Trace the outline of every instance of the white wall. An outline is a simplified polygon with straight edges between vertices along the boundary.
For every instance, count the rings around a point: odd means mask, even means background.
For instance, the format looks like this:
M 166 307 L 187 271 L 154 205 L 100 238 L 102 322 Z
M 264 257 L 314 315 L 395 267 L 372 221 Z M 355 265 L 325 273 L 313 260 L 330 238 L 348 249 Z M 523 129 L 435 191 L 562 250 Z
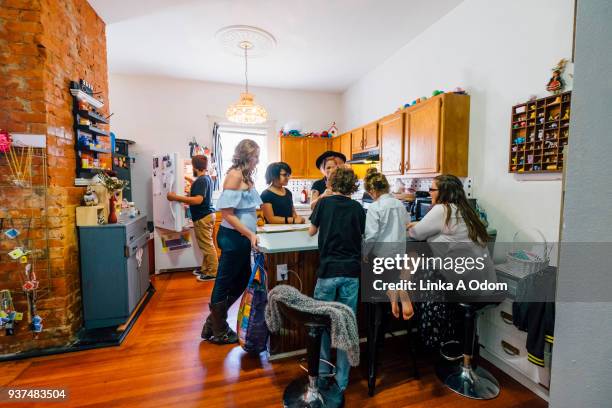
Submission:
M 429 96 L 434 89 L 450 90 L 457 86 L 465 87 L 471 95 L 469 174 L 474 180 L 474 193 L 489 214 L 491 223 L 499 231 L 498 240 L 511 243 L 514 231 L 538 225 L 549 241 L 558 241 L 561 186 L 560 181 L 539 181 L 519 182 L 507 170 L 511 106 L 528 99 L 531 94 L 545 95 L 545 85 L 550 77 L 551 69 L 562 57 L 571 58 L 573 11 L 573 0 L 516 0 L 510 1 L 466 0 L 391 57 L 350 87 L 343 95 L 343 131 L 363 124 L 395 111 L 398 107 L 423 95 Z
M 111 120 L 111 128 L 117 137 L 134 140 L 137 144 L 130 148 L 137 160 L 132 175 L 133 192 L 136 205 L 152 215 L 150 161 L 152 154 L 177 151 L 188 157 L 189 150 L 188 143 L 194 137 L 203 146 L 211 146 L 209 115 L 223 118 L 228 105 L 236 101 L 243 88 L 239 86 L 178 79 L 124 75 L 109 75 L 110 108 L 114 114 Z M 257 101 L 267 109 L 269 118 L 274 127 L 269 150 L 269 160 L 278 160 L 279 150 L 277 131 L 288 121 L 301 121 L 304 130 L 320 131 L 328 128 L 334 120 L 338 122 L 341 115 L 340 95 L 331 93 L 296 91 L 261 88 L 252 88 Z

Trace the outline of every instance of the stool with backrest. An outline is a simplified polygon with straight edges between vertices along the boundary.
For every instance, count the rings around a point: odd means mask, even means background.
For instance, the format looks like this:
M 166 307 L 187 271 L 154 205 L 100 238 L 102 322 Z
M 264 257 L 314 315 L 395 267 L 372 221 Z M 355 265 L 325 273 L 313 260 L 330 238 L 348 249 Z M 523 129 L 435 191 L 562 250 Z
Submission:
M 284 318 L 297 322 L 302 322 L 306 330 L 307 356 L 307 378 L 302 377 L 291 382 L 285 389 L 283 397 L 284 407 L 291 408 L 335 408 L 344 406 L 344 397 L 337 384 L 333 379 L 335 372 L 329 373 L 330 381 L 320 381 L 319 374 L 321 342 L 322 335 L 325 330 L 329 330 L 331 325 L 329 316 L 311 314 L 297 309 L 288 304 L 280 304 L 279 309 Z M 331 363 L 324 361 L 323 363 L 332 365 Z

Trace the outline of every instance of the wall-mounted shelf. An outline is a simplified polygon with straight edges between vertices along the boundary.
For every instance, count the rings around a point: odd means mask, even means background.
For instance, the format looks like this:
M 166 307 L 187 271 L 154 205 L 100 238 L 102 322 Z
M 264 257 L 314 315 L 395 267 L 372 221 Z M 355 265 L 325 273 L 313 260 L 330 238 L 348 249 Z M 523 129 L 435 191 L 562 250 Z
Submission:
M 73 96 L 73 104 L 74 126 L 76 136 L 75 145 L 77 163 L 76 164 L 76 177 L 87 179 L 93 177 L 95 172 L 112 169 L 112 151 L 111 142 L 109 137 L 110 133 L 106 128 L 101 128 L 108 126 L 108 120 L 99 112 L 94 112 L 94 109 L 99 109 L 104 106 L 103 102 L 92 96 L 93 90 L 91 86 L 82 80 L 78 82 L 72 82 L 70 91 Z
M 562 171 L 564 166 L 563 147 L 569 142 L 569 127 L 571 111 L 571 91 L 558 94 L 513 106 L 511 116 L 510 147 L 508 169 L 509 173 L 556 173 Z M 520 125 L 529 123 L 529 125 L 515 127 L 516 123 Z
M 86 102 L 93 107 L 97 109 L 103 108 L 104 104 L 104 103 L 90 95 L 79 89 L 72 89 L 71 87 L 70 91 L 73 96 L 74 97 L 79 100 Z

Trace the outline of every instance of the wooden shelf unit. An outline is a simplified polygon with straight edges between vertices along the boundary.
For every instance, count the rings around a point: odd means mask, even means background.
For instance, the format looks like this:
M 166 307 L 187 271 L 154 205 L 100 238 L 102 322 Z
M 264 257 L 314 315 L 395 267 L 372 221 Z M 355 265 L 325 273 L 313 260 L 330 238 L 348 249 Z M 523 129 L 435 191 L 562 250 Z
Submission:
M 508 169 L 509 173 L 550 173 L 561 172 L 564 166 L 563 147 L 569 140 L 569 126 L 571 115 L 571 90 L 557 95 L 553 95 L 543 98 L 512 106 L 511 119 L 510 142 Z

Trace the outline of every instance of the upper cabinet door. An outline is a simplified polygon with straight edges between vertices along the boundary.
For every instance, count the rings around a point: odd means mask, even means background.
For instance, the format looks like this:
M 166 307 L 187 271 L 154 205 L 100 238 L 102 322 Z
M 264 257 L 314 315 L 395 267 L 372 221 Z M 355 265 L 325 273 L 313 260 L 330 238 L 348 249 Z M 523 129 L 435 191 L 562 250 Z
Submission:
M 341 150 L 341 136 L 339 136 L 331 139 L 331 150 L 334 151 L 340 152 Z
M 368 149 L 372 149 L 378 147 L 378 123 L 375 123 L 365 126 L 363 132 L 363 148 L 367 150 Z
M 281 137 L 281 161 L 286 162 L 292 168 L 292 177 L 297 178 L 302 178 L 306 177 L 306 153 L 304 147 L 306 141 L 304 138 L 292 137 Z
M 400 175 L 403 173 L 404 129 L 404 114 L 400 112 L 381 119 L 378 123 L 378 127 L 380 138 L 380 146 L 381 170 L 384 174 L 393 175 Z
M 407 113 L 407 142 L 405 172 L 407 174 L 418 174 L 439 173 L 439 148 L 441 99 L 437 99 L 421 104 L 423 105 Z
M 344 154 L 349 161 L 352 158 L 351 149 L 351 135 L 350 133 L 346 133 L 341 136 L 340 147 L 340 152 Z
M 351 149 L 353 153 L 362 151 L 364 150 L 363 137 L 363 128 L 361 128 L 351 132 L 352 144 L 352 149 Z
M 302 157 L 306 156 L 306 178 L 315 178 L 317 179 L 322 177 L 320 170 L 316 168 L 316 159 L 324 152 L 329 150 L 329 138 L 312 138 L 310 139 L 306 139 L 306 155 L 303 151 L 299 153 Z

